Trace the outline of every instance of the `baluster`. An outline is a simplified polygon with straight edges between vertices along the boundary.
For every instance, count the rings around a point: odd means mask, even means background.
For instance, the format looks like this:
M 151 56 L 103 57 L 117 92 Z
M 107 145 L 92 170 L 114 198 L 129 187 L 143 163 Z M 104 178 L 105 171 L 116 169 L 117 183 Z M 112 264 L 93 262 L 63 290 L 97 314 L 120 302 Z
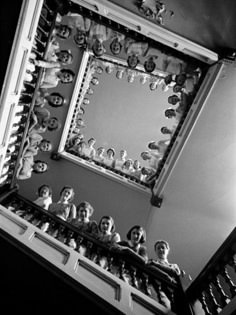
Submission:
M 27 219 L 27 221 L 34 225 L 34 223 L 38 222 L 37 221 L 38 211 L 33 209 L 32 207 L 32 216 L 31 217 Z
M 52 219 L 49 226 L 49 230 L 48 228 L 47 233 L 53 237 L 56 237 L 58 232 L 58 230 L 56 226 L 58 224 L 53 220 Z
M 82 236 L 78 235 L 76 242 L 77 244 L 76 251 L 79 253 L 81 253 L 81 245 L 84 239 Z
M 13 199 L 7 206 L 6 204 L 7 209 L 15 213 L 22 208 L 23 204 L 24 203 L 17 200 L 18 199 Z
M 39 32 L 42 32 L 44 36 L 48 37 L 49 33 L 48 30 L 50 30 L 50 23 L 46 22 L 46 24 L 42 17 L 41 16 L 39 23 L 40 22 L 37 28 L 39 30 L 41 31 Z
M 149 279 L 148 275 L 142 274 L 141 279 L 141 289 L 146 295 L 151 296 L 152 296 L 151 290 L 149 284 Z
M 230 301 L 230 300 L 229 296 L 225 293 L 221 285 L 219 276 L 217 276 L 213 281 L 213 283 L 216 289 L 219 294 L 220 303 L 222 307 L 222 308 L 227 305 Z
M 236 253 L 231 259 L 229 263 L 229 265 L 233 268 L 235 273 L 236 273 Z
M 41 42 L 41 38 L 40 40 L 36 35 L 35 37 L 35 41 L 41 45 L 45 48 L 46 47 L 46 43 L 42 41 Z
M 46 9 L 51 16 L 53 14 L 53 12 L 45 2 L 44 0 L 43 9 L 41 10 L 45 10 Z
M 216 299 L 213 291 L 213 287 L 212 284 L 209 284 L 207 291 L 208 291 L 210 301 L 212 308 L 213 314 L 217 314 L 216 315 L 221 311 L 222 311 L 222 309 Z
M 65 234 L 65 226 L 61 224 L 60 224 L 58 229 L 58 233 L 57 233 L 56 237 L 60 242 L 65 243 L 66 239 Z
M 200 303 L 201 302 L 203 310 L 204 310 L 205 314 L 206 315 L 213 315 L 210 310 L 209 310 L 207 301 L 206 300 L 206 296 L 205 292 L 202 292 L 202 294 L 200 298 L 199 299 Z
M 47 215 L 43 215 L 42 218 L 41 222 L 39 223 L 38 228 L 40 228 L 43 232 L 47 232 L 47 231 L 49 227 L 49 221 Z
M 96 250 L 96 253 L 93 254 L 91 258 L 92 262 L 93 261 L 100 266 L 101 266 L 102 250 L 102 249 L 98 247 Z
M 24 218 L 24 219 L 28 221 L 32 219 L 34 216 L 34 214 L 32 210 L 31 206 L 27 206 L 25 210 L 25 213 L 21 214 L 23 215 L 19 214 L 19 215 Z
M 127 282 L 127 280 L 125 276 L 125 261 L 121 260 L 119 260 L 118 273 L 119 271 L 119 278 L 124 281 Z
M 87 241 L 86 248 L 86 252 L 85 256 L 90 259 L 92 259 L 93 253 L 92 251 L 93 247 L 93 243 L 91 241 Z
M 234 297 L 236 293 L 236 286 L 231 279 L 228 272 L 227 267 L 228 266 L 225 266 L 223 272 L 221 273 L 225 281 L 229 286 L 230 294 L 231 292 L 232 297 Z
M 33 216 L 29 221 L 30 223 L 36 226 L 41 222 L 41 212 L 37 210 L 34 210 L 33 208 Z
M 130 275 L 131 279 L 131 285 L 137 289 L 138 289 L 138 283 L 137 276 L 137 272 L 136 268 L 132 267 L 130 267 L 129 270 Z
M 74 237 L 74 232 L 70 230 L 69 230 L 67 234 L 67 236 L 65 244 L 74 249 L 76 249 L 77 245 Z
M 112 273 L 112 271 L 113 263 L 114 259 L 112 255 L 108 254 L 107 260 L 108 260 L 107 270 Z

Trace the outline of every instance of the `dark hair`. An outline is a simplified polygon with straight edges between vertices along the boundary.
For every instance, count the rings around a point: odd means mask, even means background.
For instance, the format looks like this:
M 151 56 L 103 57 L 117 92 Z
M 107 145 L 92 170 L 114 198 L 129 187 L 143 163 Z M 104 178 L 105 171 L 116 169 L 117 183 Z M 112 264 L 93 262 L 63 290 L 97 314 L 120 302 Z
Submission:
M 83 48 L 85 49 L 87 45 L 87 41 L 86 32 L 79 30 L 77 32 L 73 37 L 73 39 L 75 43 L 78 47 Z M 77 40 L 77 35 L 79 32 L 81 36 L 82 34 L 84 37 L 84 41 L 81 43 L 80 44 Z
M 139 60 L 137 56 L 133 54 L 133 55 L 128 56 L 127 61 L 127 65 L 128 63 L 129 68 L 134 69 L 135 69 L 139 62 Z M 134 58 L 135 57 L 136 58 L 136 62 L 135 65 L 131 65 L 130 60 L 130 58 Z
M 113 153 L 113 157 L 115 154 L 115 150 L 113 148 L 109 148 L 108 150 L 107 148 L 107 153 L 110 151 L 114 152 Z
M 81 207 L 88 209 L 90 213 L 90 217 L 93 213 L 94 211 L 94 209 L 90 203 L 86 201 L 82 201 L 84 202 L 79 203 L 76 208 L 77 214 Z
M 72 30 L 72 28 L 65 24 L 61 24 L 57 26 L 56 27 L 57 32 L 56 36 L 60 37 L 62 39 L 67 39 L 71 36 Z M 69 34 L 67 38 L 67 36 L 60 35 L 58 32 L 58 30 L 62 29 L 60 28 L 65 28 L 69 30 Z
M 136 225 L 131 228 L 130 229 L 127 234 L 127 239 L 130 240 L 131 238 L 131 234 L 134 229 L 142 230 L 142 235 L 140 239 L 140 244 L 142 244 L 146 242 L 146 232 L 142 226 Z
M 61 98 L 62 99 L 62 103 L 60 104 L 55 104 L 51 101 L 48 101 L 48 103 L 51 107 L 55 107 L 55 108 L 63 106 L 66 102 L 65 98 L 59 93 L 55 92 L 54 92 L 49 95 L 51 96 L 57 96 Z
M 181 73 L 177 75 L 176 74 L 175 80 L 176 84 L 180 86 L 183 86 L 185 82 L 187 77 L 185 73 Z
M 154 71 L 156 67 L 156 66 L 155 62 L 154 62 L 152 57 L 149 58 L 149 59 L 144 62 L 144 68 L 147 73 L 150 73 Z
M 52 194 L 52 188 L 48 185 L 44 184 L 39 187 L 38 188 L 38 195 L 40 195 L 41 190 L 44 188 L 48 188 L 49 192 L 49 196 L 53 195 Z
M 92 141 L 96 141 L 97 140 L 93 137 L 92 137 L 88 139 L 88 141 L 89 143 L 92 139 Z
M 51 117 L 48 119 L 56 119 L 58 123 L 57 127 L 55 128 L 53 128 L 49 126 L 47 126 L 47 129 L 50 131 L 59 130 L 61 128 L 61 124 L 57 117 Z
M 166 84 L 167 85 L 171 83 L 172 81 L 172 75 L 170 74 L 168 75 L 164 78 L 165 85 Z
M 110 44 L 110 49 L 113 55 L 117 55 L 120 54 L 122 47 L 122 45 L 118 39 L 119 38 L 115 38 Z M 114 43 L 118 43 L 120 48 L 119 52 L 114 52 L 113 49 L 113 45 Z
M 99 231 L 101 231 L 101 224 L 103 219 L 106 219 L 112 221 L 112 225 L 111 232 L 115 232 L 115 225 L 113 217 L 109 216 L 102 216 L 99 222 L 98 227 Z
M 69 186 L 65 186 L 61 189 L 60 193 L 60 197 L 62 193 L 65 189 L 69 189 L 72 190 L 72 195 L 69 201 L 72 201 L 74 198 L 75 193 L 73 187 Z

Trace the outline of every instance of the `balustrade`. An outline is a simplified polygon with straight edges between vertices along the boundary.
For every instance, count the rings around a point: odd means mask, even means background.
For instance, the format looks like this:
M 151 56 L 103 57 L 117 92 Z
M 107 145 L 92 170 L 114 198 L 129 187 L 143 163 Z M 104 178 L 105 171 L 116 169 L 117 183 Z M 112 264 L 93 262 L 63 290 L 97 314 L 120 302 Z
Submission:
M 14 104 L 13 109 L 14 113 L 11 118 L 12 127 L 10 133 L 7 145 L 5 158 L 3 160 L 0 178 L 0 186 L 9 185 L 13 188 L 15 183 L 14 181 L 16 174 L 18 165 L 23 151 L 25 138 L 26 138 L 30 122 L 30 118 L 34 105 L 43 70 L 36 68 L 32 71 L 28 70 L 26 65 L 25 75 L 22 76 L 25 80 L 27 75 L 31 76 L 33 82 L 23 81 L 23 87 L 20 92 L 18 104 Z M 34 43 L 30 53 L 37 53 L 42 59 L 46 53 L 49 43 L 49 39 L 55 24 L 56 12 L 51 11 L 45 0 L 44 1 L 34 39 Z M 30 63 L 31 54 L 29 54 L 29 59 L 25 62 Z
M 12 193 L 2 200 L 1 204 L 10 211 L 14 213 L 54 238 L 66 245 L 72 248 L 104 269 L 125 282 L 129 285 L 166 307 L 171 307 L 172 311 L 178 314 L 182 314 L 182 311 L 185 306 L 186 314 L 192 314 L 190 308 L 188 308 L 181 283 L 178 278 L 171 281 L 162 271 L 151 269 L 144 263 L 137 261 L 123 253 L 115 247 L 110 248 L 87 233 L 79 231 L 76 227 L 62 220 L 46 210 L 38 206 L 21 196 L 17 192 Z M 70 244 L 73 239 L 73 245 Z
M 188 297 L 193 305 L 196 305 L 197 301 L 199 301 L 202 307 L 203 314 L 210 315 L 216 315 L 222 313 L 226 309 L 231 308 L 232 304 L 236 305 L 236 283 L 235 285 L 236 277 L 235 263 L 236 251 L 236 228 L 235 228 L 206 266 L 197 278 L 186 291 Z

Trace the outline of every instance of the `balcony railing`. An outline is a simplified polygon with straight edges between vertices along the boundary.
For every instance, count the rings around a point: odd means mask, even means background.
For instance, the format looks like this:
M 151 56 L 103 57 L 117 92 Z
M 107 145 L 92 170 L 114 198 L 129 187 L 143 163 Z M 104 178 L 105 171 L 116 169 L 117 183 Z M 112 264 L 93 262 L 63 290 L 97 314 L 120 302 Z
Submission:
M 236 227 L 234 229 L 222 245 L 208 263 L 199 275 L 186 291 L 187 295 L 195 309 L 197 314 L 213 315 L 218 314 L 235 314 L 236 306 Z
M 15 178 L 24 147 L 24 143 L 27 136 L 28 129 L 30 125 L 31 115 L 37 95 L 37 93 L 41 78 L 43 69 L 36 69 L 30 73 L 26 68 L 32 53 L 43 58 L 47 50 L 51 33 L 55 24 L 56 14 L 47 5 L 46 1 L 25 1 L 20 14 L 19 22 L 15 37 L 14 48 L 9 60 L 9 64 L 4 84 L 4 88 L 1 97 L 1 108 L 0 117 L 1 127 L 4 132 L 0 136 L 0 188 L 5 185 L 14 187 Z M 32 82 L 25 81 L 26 75 L 32 76 Z M 35 43 L 38 45 L 36 50 Z
M 35 252 L 51 262 L 58 268 L 69 274 L 71 278 L 76 280 L 106 300 L 109 296 L 109 301 L 120 310 L 129 309 L 130 314 L 172 314 L 193 314 L 188 304 L 179 278 L 173 279 L 167 278 L 165 274 L 158 270 L 154 270 L 150 268 L 146 264 L 135 261 L 133 257 L 129 257 L 121 252 L 107 246 L 90 235 L 80 231 L 70 224 L 64 221 L 38 206 L 13 191 L 2 197 L 1 206 L 1 222 L 0 227 Z M 167 304 L 161 297 L 164 292 L 166 296 Z M 71 248 L 71 239 L 76 245 Z M 105 259 L 107 264 L 104 266 L 101 262 Z

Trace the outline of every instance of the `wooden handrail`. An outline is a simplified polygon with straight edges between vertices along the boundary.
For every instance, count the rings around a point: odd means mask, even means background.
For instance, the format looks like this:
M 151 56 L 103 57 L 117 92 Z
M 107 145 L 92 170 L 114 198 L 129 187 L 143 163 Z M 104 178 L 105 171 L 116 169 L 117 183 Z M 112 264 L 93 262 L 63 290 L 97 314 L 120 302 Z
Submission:
M 224 309 L 224 307 L 236 298 L 236 285 L 233 280 L 236 275 L 236 228 L 234 228 L 227 238 L 212 257 L 204 268 L 197 277 L 191 284 L 186 291 L 187 296 L 190 302 L 194 305 L 196 301 L 200 301 L 205 312 L 205 314 L 209 314 L 217 312 Z
M 40 86 L 41 81 L 44 69 L 40 67 L 39 71 L 34 91 L 31 103 L 31 105 L 28 112 L 27 120 L 25 124 L 25 127 L 22 138 L 17 159 L 15 163 L 15 167 L 12 178 L 11 184 L 11 188 L 15 186 L 16 180 L 16 176 L 19 164 L 20 164 L 20 160 L 22 157 L 22 155 L 24 147 L 24 143 L 28 133 L 28 131 L 30 124 L 31 115 L 34 109 L 35 102 L 37 97 L 37 93 Z M 45 49 L 43 55 L 44 58 L 47 52 L 52 34 L 52 33 L 55 27 L 57 12 L 55 12 L 52 20 L 51 27 L 49 33 L 48 38 Z
M 85 232 L 80 231 L 74 226 L 69 223 L 62 220 L 51 213 L 35 204 L 17 193 L 13 191 L 12 194 L 6 196 L 6 198 L 1 201 L 1 204 L 7 208 L 11 206 L 8 210 L 17 213 L 18 210 L 22 210 L 25 213 L 21 217 L 40 228 L 44 222 L 48 222 L 51 228 L 57 231 L 55 238 L 69 246 L 69 242 L 72 238 L 76 240 L 78 245 L 79 246 L 74 249 L 80 253 L 81 246 L 86 248 L 86 252 L 85 256 L 94 262 L 98 263 L 94 258 L 106 257 L 108 264 L 107 270 L 114 274 L 113 270 L 117 271 L 116 275 L 121 279 L 125 280 L 125 276 L 128 276 L 130 285 L 141 291 L 145 294 L 152 298 L 156 299 L 162 290 L 166 294 L 170 302 L 172 310 L 177 314 L 183 314 L 183 309 L 185 315 L 193 315 L 192 311 L 188 303 L 179 278 L 177 277 L 174 281 L 163 272 L 160 270 L 151 268 L 146 264 L 139 261 L 130 256 L 129 257 L 124 253 L 108 246 L 91 235 Z M 155 297 L 150 295 L 150 287 L 152 287 L 153 292 L 155 292 Z

